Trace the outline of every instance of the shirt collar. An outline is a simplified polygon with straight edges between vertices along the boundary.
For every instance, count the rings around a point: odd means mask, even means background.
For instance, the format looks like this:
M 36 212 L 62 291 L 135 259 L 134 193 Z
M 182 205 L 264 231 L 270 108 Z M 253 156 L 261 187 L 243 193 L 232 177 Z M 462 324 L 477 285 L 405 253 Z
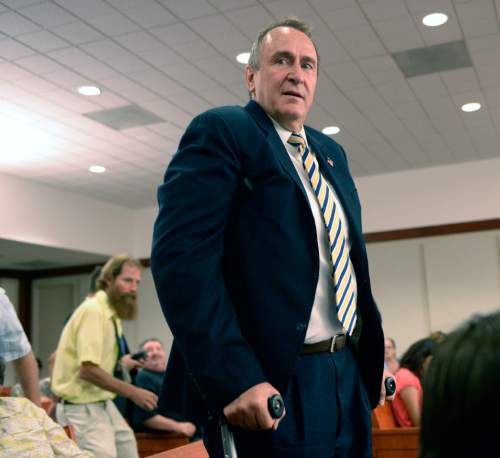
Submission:
M 307 140 L 304 127 L 298 132 L 293 132 L 288 130 L 283 127 L 268 114 L 268 116 L 271 120 L 272 121 L 276 131 L 278 134 L 284 145 L 286 145 L 291 134 L 294 133 L 299 133 L 305 140 L 307 146 L 309 146 Z

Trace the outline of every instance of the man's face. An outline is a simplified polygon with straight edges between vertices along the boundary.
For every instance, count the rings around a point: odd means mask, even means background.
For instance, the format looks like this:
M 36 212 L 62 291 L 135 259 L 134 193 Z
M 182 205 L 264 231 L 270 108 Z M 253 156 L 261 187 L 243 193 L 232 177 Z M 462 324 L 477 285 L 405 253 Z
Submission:
M 166 354 L 163 348 L 161 343 L 154 341 L 148 341 L 143 345 L 143 349 L 147 352 L 147 356 L 145 360 L 144 366 L 148 369 L 152 371 L 163 372 L 166 368 Z
M 247 88 L 256 102 L 283 127 L 294 132 L 300 131 L 313 102 L 317 79 L 317 55 L 312 41 L 303 33 L 293 28 L 287 27 L 279 27 L 270 31 L 263 40 L 261 46 L 259 69 L 255 70 L 247 66 L 246 71 Z
M 141 272 L 139 268 L 134 265 L 128 264 L 124 264 L 121 272 L 115 279 L 110 281 L 106 290 L 110 304 L 116 311 L 119 317 L 123 319 L 135 319 L 137 312 L 137 291 L 141 278 Z

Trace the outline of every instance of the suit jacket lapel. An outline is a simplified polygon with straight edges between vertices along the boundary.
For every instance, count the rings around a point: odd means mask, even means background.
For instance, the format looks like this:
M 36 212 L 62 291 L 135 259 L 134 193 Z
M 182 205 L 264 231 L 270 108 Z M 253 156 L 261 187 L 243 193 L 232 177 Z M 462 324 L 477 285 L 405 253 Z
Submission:
M 246 107 L 247 110 L 252 116 L 260 127 L 266 134 L 269 146 L 276 156 L 284 170 L 299 187 L 307 200 L 307 195 L 301 181 L 284 145 L 283 144 L 271 120 L 260 106 L 255 101 L 250 101 Z

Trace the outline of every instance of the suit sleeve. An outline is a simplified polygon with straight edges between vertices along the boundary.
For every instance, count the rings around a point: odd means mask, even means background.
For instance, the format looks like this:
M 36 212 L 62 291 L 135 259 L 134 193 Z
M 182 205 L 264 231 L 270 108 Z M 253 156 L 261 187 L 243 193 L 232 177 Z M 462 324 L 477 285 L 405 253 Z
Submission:
M 228 294 L 221 266 L 224 249 L 224 235 L 228 218 L 237 192 L 241 168 L 239 147 L 233 132 L 217 113 L 209 112 L 194 119 L 181 140 L 179 148 L 166 172 L 164 182 L 158 190 L 159 212 L 154 229 L 151 267 L 156 287 L 164 314 L 196 386 L 202 396 L 218 409 L 222 408 L 250 387 L 266 379 L 257 357 L 242 335 L 234 307 Z

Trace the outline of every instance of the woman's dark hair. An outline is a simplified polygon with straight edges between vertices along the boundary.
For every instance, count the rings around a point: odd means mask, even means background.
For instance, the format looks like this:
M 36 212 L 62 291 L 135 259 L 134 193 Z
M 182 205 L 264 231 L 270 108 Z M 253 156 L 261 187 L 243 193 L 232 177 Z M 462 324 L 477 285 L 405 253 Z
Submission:
M 436 341 L 430 338 L 425 338 L 417 341 L 408 348 L 401 358 L 400 367 L 408 369 L 421 379 L 423 365 L 426 358 L 432 355 L 434 350 L 439 345 Z
M 476 317 L 449 335 L 436 351 L 424 378 L 424 395 L 421 436 L 421 458 L 469 458 L 498 456 L 498 437 L 500 426 L 500 312 L 489 315 Z

